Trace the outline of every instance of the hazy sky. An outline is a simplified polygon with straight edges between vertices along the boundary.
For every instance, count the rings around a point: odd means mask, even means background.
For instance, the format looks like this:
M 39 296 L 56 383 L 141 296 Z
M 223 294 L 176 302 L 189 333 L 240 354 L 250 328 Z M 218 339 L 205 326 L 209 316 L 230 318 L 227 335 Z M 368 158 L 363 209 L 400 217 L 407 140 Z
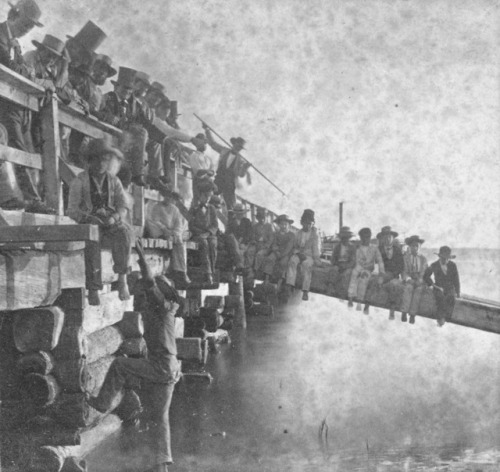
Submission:
M 246 156 L 288 193 L 287 200 L 257 176 L 253 186 L 240 193 L 279 212 L 286 212 L 298 219 L 304 207 L 316 210 L 318 226 L 330 235 L 337 229 L 338 201 L 346 200 L 345 222 L 356 230 L 365 225 L 377 231 L 387 223 L 406 235 L 418 233 L 431 245 L 500 247 L 499 90 L 499 2 L 492 0 L 311 0 L 139 1 L 123 0 L 40 0 L 45 28 L 36 30 L 29 39 L 51 33 L 59 37 L 76 32 L 88 18 L 100 25 L 110 36 L 99 51 L 112 55 L 116 63 L 147 71 L 167 84 L 169 97 L 180 101 L 180 125 L 195 132 L 198 124 L 192 113 L 198 112 L 226 137 L 242 135 L 248 141 Z

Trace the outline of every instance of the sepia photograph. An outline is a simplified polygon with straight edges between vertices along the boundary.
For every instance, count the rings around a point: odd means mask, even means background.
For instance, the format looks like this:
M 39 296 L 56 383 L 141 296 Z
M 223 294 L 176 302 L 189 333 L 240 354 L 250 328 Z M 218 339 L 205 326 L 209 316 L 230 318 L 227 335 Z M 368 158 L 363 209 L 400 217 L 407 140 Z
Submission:
M 2 0 L 0 17 L 0 472 L 500 472 L 500 2 L 492 0 Z

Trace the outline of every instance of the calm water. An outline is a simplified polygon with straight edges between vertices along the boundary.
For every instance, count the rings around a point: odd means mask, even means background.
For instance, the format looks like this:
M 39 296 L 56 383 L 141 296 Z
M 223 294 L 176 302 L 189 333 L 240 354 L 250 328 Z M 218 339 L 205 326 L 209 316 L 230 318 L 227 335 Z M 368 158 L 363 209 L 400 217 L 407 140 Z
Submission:
M 233 334 L 233 342 L 211 357 L 207 369 L 215 377 L 211 385 L 198 380 L 182 381 L 176 390 L 172 407 L 173 450 L 176 463 L 169 470 L 182 472 L 249 471 L 456 471 L 487 472 L 500 470 L 500 336 L 448 324 L 439 329 L 432 320 L 418 319 L 416 326 L 388 321 L 386 311 L 373 309 L 370 317 L 348 309 L 343 302 L 312 295 L 310 302 L 292 305 L 272 319 L 249 319 L 247 332 Z M 136 449 L 129 454 L 116 454 L 111 440 L 89 458 L 90 472 L 143 471 L 148 452 L 138 440 Z M 463 274 L 464 292 L 493 298 L 491 294 L 468 290 L 467 278 Z M 457 260 L 461 270 L 466 263 L 477 266 L 476 261 Z

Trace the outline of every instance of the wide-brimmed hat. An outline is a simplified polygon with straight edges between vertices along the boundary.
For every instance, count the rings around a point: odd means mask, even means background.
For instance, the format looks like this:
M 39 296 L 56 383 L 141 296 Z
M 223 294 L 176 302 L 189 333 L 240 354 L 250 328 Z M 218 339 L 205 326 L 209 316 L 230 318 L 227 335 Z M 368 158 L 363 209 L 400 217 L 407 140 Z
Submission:
M 398 233 L 394 231 L 392 231 L 391 226 L 383 226 L 381 230 L 377 235 L 377 239 L 378 239 L 385 235 L 392 235 L 395 239 L 398 235 Z
M 118 76 L 116 81 L 110 81 L 114 85 L 121 85 L 128 88 L 133 88 L 135 82 L 137 71 L 133 69 L 125 67 L 119 67 Z
M 146 73 L 141 71 L 136 71 L 135 80 L 139 80 L 145 83 L 149 86 L 150 86 L 150 78 L 149 74 Z
M 88 51 L 95 52 L 97 49 L 107 37 L 106 33 L 94 23 L 92 21 L 88 21 L 74 37 L 69 35 L 67 35 L 68 38 L 77 42 L 85 49 Z
M 86 154 L 87 158 L 103 156 L 110 153 L 121 160 L 125 159 L 123 153 L 117 148 L 107 139 L 102 138 L 100 139 L 95 139 L 90 142 L 87 147 Z
M 407 244 L 409 246 L 416 242 L 419 244 L 422 244 L 426 241 L 422 239 L 417 235 L 413 235 L 405 239 L 405 244 Z
M 165 94 L 166 86 L 163 84 L 157 81 L 153 81 L 155 82 L 152 82 L 148 90 L 148 92 L 153 91 L 157 92 L 163 95 Z
M 290 219 L 288 215 L 284 214 L 280 214 L 274 221 L 274 223 L 278 224 L 282 221 L 285 221 L 289 223 L 289 224 L 293 224 L 294 220 Z
M 350 227 L 346 226 L 344 226 L 340 228 L 338 235 L 340 238 L 345 237 L 349 237 L 349 238 L 353 237 L 354 233 L 350 230 Z
M 58 56 L 61 57 L 64 55 L 65 43 L 61 40 L 54 36 L 48 34 L 43 38 L 42 43 L 36 40 L 32 40 L 32 43 L 39 49 L 46 49 Z
M 20 0 L 15 4 L 8 2 L 11 8 L 16 11 L 22 16 L 32 21 L 36 26 L 40 27 L 44 26 L 39 20 L 42 14 L 40 8 L 34 0 Z
M 361 237 L 366 234 L 367 235 L 371 236 L 372 234 L 371 228 L 365 227 L 361 229 L 360 229 L 358 233 L 359 236 Z
M 108 70 L 108 78 L 113 76 L 117 74 L 117 70 L 113 67 L 112 66 L 112 60 L 110 56 L 103 54 L 96 54 L 94 64 L 98 62 L 100 62 L 106 65 Z
M 441 246 L 438 253 L 435 253 L 436 255 L 441 256 L 447 257 L 451 259 L 457 258 L 456 257 L 456 255 L 453 255 L 449 246 Z
M 236 203 L 232 209 L 228 210 L 228 213 L 247 213 L 249 210 L 244 207 L 241 203 Z
M 240 137 L 231 137 L 230 139 L 230 143 L 234 146 L 240 145 L 243 149 L 246 142 L 246 141 L 244 138 Z
M 301 217 L 301 221 L 315 222 L 315 214 L 313 210 L 309 209 L 305 209 Z
M 199 133 L 194 137 L 197 139 L 207 141 L 207 138 L 205 134 L 203 133 Z

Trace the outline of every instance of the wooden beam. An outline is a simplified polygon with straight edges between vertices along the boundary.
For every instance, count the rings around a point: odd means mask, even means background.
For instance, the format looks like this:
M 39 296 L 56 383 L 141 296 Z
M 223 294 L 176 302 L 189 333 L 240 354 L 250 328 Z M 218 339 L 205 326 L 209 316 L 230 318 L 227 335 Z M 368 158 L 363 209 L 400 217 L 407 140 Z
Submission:
M 44 169 L 43 168 L 41 154 L 30 153 L 0 144 L 0 161 L 5 161 L 40 170 Z
M 63 181 L 68 185 L 70 185 L 71 181 L 83 171 L 83 169 L 73 165 L 68 164 L 67 162 L 60 158 L 59 164 L 60 168 L 60 175 Z
M 145 224 L 145 201 L 144 194 L 145 190 L 144 187 L 140 186 L 133 185 L 133 189 L 132 191 L 134 204 L 133 202 L 133 213 L 132 218 L 134 226 L 139 226 L 143 228 Z
M 39 111 L 39 98 L 43 97 L 45 93 L 44 88 L 34 83 L 1 64 L 0 65 L 0 96 L 4 97 L 5 99 L 27 108 L 33 111 Z
M 99 121 L 95 118 L 90 116 L 86 116 L 81 112 L 65 105 L 61 105 L 59 111 L 59 117 L 60 123 L 80 132 L 87 136 L 98 139 L 103 138 L 108 135 L 115 136 L 121 136 L 122 132 L 121 130 L 105 123 Z
M 17 242 L 21 243 L 28 242 L 46 242 L 69 241 L 99 241 L 99 228 L 95 225 L 85 225 L 81 224 L 77 225 L 42 226 L 4 226 L 0 232 L 0 243 L 10 243 Z
M 56 96 L 52 96 L 48 103 L 41 111 L 42 139 L 43 172 L 44 194 L 46 203 L 50 206 L 56 209 L 58 215 L 64 215 L 62 192 L 62 188 L 59 171 L 59 161 L 61 157 L 58 115 L 58 105 Z

